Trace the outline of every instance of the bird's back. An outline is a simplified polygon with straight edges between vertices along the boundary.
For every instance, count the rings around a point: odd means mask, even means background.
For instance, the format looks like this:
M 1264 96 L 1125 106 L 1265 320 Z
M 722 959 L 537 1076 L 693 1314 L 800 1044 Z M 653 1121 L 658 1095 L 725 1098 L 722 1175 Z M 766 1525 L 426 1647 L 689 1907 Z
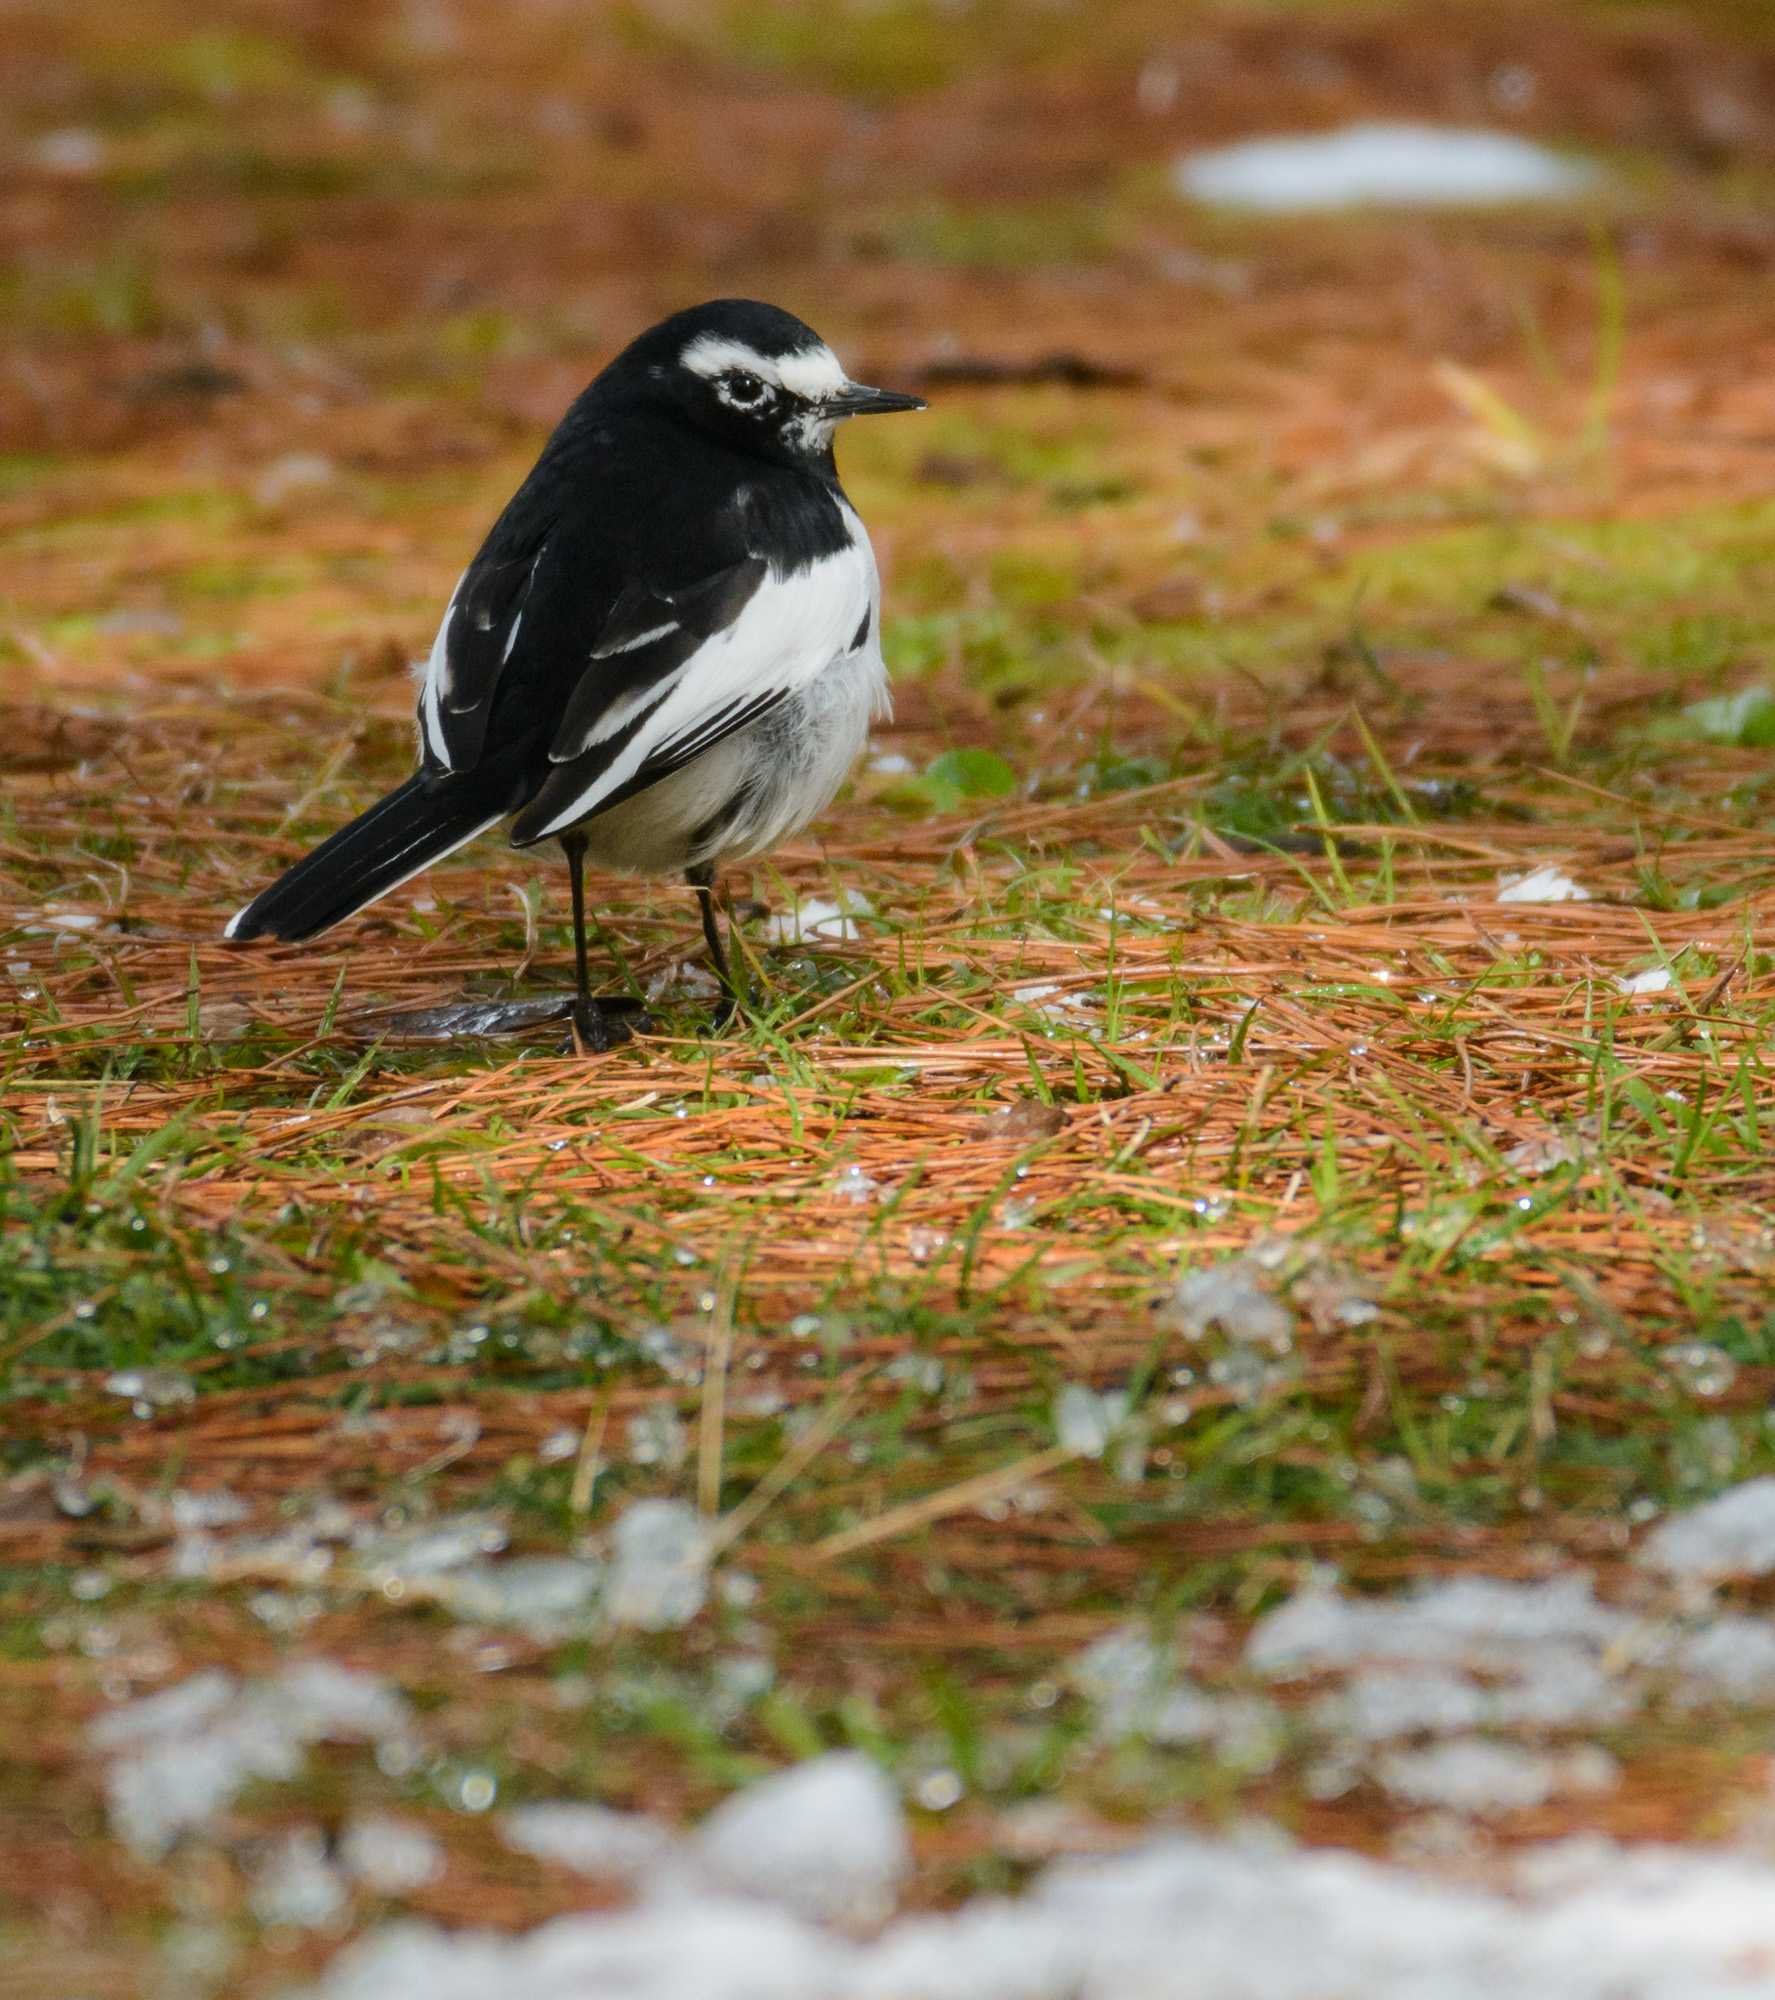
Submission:
M 788 579 L 846 548 L 860 528 L 831 477 L 751 458 L 696 434 L 672 415 L 594 382 L 569 410 L 465 572 L 439 638 L 451 656 L 427 669 L 450 684 L 437 700 L 440 728 L 424 731 L 427 749 L 445 749 L 455 770 L 526 737 L 553 743 L 571 701 L 602 695 L 614 706 L 646 687 L 658 666 L 644 646 L 601 652 L 598 638 L 634 587 L 671 595 L 756 556 L 777 579 Z

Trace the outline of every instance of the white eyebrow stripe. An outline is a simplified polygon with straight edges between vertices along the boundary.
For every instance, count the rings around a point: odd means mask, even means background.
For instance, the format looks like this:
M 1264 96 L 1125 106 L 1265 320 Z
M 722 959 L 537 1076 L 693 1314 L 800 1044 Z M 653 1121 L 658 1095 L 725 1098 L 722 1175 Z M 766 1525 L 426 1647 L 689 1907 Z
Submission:
M 781 379 L 777 364 L 741 341 L 706 333 L 688 344 L 680 356 L 682 365 L 694 373 L 709 379 L 730 371 L 745 370 L 770 383 L 780 385 Z
M 709 380 L 727 372 L 743 370 L 802 399 L 819 400 L 843 390 L 848 378 L 836 355 L 822 343 L 772 359 L 763 355 L 742 341 L 706 333 L 688 344 L 679 358 L 684 368 Z
M 836 355 L 827 347 L 821 345 L 784 356 L 777 366 L 782 386 L 794 395 L 816 401 L 838 393 L 847 386 L 847 376 Z

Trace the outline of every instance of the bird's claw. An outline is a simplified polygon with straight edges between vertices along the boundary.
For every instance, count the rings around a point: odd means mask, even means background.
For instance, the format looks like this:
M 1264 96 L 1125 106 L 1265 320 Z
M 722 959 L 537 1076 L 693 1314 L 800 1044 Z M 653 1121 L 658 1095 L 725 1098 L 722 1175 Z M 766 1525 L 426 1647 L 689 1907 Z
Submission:
M 583 1053 L 602 1054 L 629 1041 L 637 1032 L 646 1032 L 652 1024 L 640 1001 L 628 996 L 615 996 L 575 1004 L 570 1014 L 570 1032 L 562 1047 L 562 1054 Z
M 706 1036 L 713 1037 L 723 1034 L 733 1021 L 738 1011 L 737 1003 L 733 995 L 729 994 L 722 997 L 713 1007 L 701 1025 L 698 1032 Z

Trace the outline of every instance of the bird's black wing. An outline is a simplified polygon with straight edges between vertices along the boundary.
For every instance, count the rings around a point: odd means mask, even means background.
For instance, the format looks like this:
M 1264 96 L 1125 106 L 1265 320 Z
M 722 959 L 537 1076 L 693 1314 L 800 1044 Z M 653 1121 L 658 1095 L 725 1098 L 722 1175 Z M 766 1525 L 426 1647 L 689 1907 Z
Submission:
M 549 770 L 512 831 L 516 845 L 540 839 L 648 787 L 781 701 L 788 691 L 741 621 L 770 575 L 765 558 L 751 554 L 684 586 L 630 581 L 611 608 L 548 749 Z
M 518 845 L 555 833 L 657 782 L 781 702 L 857 643 L 872 615 L 875 570 L 867 545 L 835 499 L 800 479 L 772 476 L 656 430 L 625 436 L 604 425 L 576 434 L 569 420 L 507 509 L 454 594 L 426 668 L 420 703 L 421 738 L 428 767 L 460 770 L 523 735 L 537 744 L 528 799 L 512 830 Z
M 500 552 L 492 537 L 459 581 L 443 617 L 423 672 L 418 714 L 424 766 L 435 772 L 471 769 L 481 758 L 498 691 L 523 636 L 538 573 L 549 553 L 550 524 L 538 522 L 534 545 L 509 553 Z
M 742 486 L 692 453 L 674 431 L 600 409 L 595 384 L 564 419 L 455 587 L 423 670 L 418 719 L 424 764 L 433 772 L 466 770 L 521 735 L 553 744 L 569 709 L 581 734 L 591 732 L 599 707 L 621 705 L 674 668 L 725 619 L 737 615 L 749 591 L 751 539 Z

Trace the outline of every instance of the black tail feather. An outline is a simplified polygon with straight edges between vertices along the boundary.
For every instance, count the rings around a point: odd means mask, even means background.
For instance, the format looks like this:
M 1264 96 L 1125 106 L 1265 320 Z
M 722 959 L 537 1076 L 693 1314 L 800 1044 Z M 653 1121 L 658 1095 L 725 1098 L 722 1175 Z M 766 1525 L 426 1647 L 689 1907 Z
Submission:
M 226 927 L 225 936 L 238 942 L 266 936 L 294 942 L 325 931 L 463 844 L 512 810 L 511 773 L 496 763 L 458 774 L 418 773 L 304 857 L 242 909 Z

